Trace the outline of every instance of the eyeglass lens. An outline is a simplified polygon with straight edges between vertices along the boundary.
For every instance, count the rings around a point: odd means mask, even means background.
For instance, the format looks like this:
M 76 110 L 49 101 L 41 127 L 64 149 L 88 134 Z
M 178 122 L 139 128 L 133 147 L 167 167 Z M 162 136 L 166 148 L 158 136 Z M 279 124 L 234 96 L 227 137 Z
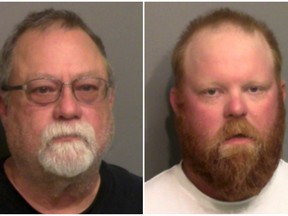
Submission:
M 73 93 L 77 100 L 84 103 L 90 104 L 96 101 L 103 100 L 106 96 L 108 87 L 106 81 L 101 79 L 95 78 L 81 78 L 83 79 L 78 79 L 74 81 L 70 84 L 65 84 L 58 80 L 42 79 L 37 80 L 33 80 L 27 83 L 26 91 L 28 98 L 35 103 L 44 104 L 55 102 L 59 97 L 61 92 L 64 85 L 71 85 L 72 87 Z

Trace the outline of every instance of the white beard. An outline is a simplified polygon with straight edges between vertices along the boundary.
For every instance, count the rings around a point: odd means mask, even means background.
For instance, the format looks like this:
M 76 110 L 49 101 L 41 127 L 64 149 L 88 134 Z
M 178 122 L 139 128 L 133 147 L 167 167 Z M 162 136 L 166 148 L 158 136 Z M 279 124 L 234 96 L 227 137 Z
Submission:
M 100 164 L 99 153 L 99 146 L 96 140 L 94 130 L 92 126 L 86 123 L 78 123 L 72 126 L 66 123 L 55 123 L 46 127 L 42 134 L 41 139 L 41 147 L 38 154 L 38 159 L 44 170 L 51 173 L 59 176 L 66 177 L 70 178 L 78 175 L 84 172 L 97 160 Z M 55 139 L 67 136 L 72 136 L 78 138 L 70 142 L 56 142 Z

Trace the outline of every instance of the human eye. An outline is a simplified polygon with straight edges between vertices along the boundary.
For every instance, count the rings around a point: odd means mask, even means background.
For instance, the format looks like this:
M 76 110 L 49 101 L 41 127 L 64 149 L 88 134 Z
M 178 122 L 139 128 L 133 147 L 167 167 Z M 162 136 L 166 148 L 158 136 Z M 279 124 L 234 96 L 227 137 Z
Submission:
M 203 90 L 199 93 L 203 96 L 210 97 L 214 97 L 219 96 L 219 95 L 221 92 L 221 90 L 216 88 L 209 88 L 204 90 Z
M 259 94 L 263 94 L 261 93 L 265 92 L 266 88 L 264 86 L 260 86 L 254 85 L 256 86 L 251 86 L 247 87 L 247 92 L 254 95 Z
M 79 91 L 88 92 L 92 92 L 99 91 L 99 86 L 98 86 L 95 84 L 90 83 L 86 83 L 86 84 L 77 85 L 76 90 Z
M 39 86 L 41 87 L 33 88 L 31 91 L 31 93 L 46 94 L 50 92 L 54 92 L 55 90 L 55 89 L 48 86 Z
M 52 82 L 48 81 L 43 81 L 37 80 L 37 81 L 29 83 L 27 90 L 28 90 L 28 93 L 36 95 L 45 95 L 57 92 L 57 85 Z
M 73 83 L 73 86 L 74 90 L 78 92 L 89 93 L 94 93 L 94 94 L 102 91 L 105 85 L 104 84 L 102 80 L 93 78 L 85 78 L 77 80 Z

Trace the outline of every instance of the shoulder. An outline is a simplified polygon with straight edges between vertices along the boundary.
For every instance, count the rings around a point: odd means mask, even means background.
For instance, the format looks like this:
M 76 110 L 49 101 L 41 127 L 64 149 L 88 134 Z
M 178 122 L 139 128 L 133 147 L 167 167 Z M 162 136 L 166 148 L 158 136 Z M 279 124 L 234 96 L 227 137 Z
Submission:
M 142 178 L 135 175 L 131 173 L 125 169 L 118 166 L 109 164 L 103 161 L 100 168 L 101 184 L 96 200 L 97 205 L 95 207 L 95 213 L 100 213 L 104 214 L 108 213 L 117 214 L 122 213 L 126 214 L 131 213 L 137 214 L 142 213 L 143 193 L 143 183 Z
M 5 161 L 9 158 L 6 157 L 1 159 L 0 160 L 0 189 L 1 191 L 6 190 L 7 190 L 7 185 L 9 185 L 9 187 L 12 186 L 5 173 L 4 166 Z
M 279 160 L 279 164 L 272 177 L 265 187 L 263 188 L 261 192 L 257 197 L 256 201 L 258 207 L 259 208 L 255 207 L 258 212 L 271 213 L 287 213 L 288 211 L 287 199 L 288 187 L 288 163 L 283 160 Z
M 104 177 L 111 178 L 114 182 L 116 184 L 121 184 L 122 186 L 127 185 L 130 185 L 131 187 L 131 184 L 136 187 L 141 187 L 141 191 L 142 189 L 142 178 L 136 175 L 131 173 L 127 170 L 123 168 L 116 165 L 109 164 L 103 161 L 100 170 L 100 175 Z
M 37 212 L 20 196 L 20 195 L 10 182 L 7 177 L 4 170 L 4 164 L 8 157 L 6 157 L 0 160 L 0 195 L 1 193 L 0 200 L 0 213 L 11 214 L 11 213 L 16 214 L 22 213 L 33 214 Z
M 288 185 L 286 183 L 288 180 L 288 163 L 281 159 L 279 162 L 277 169 L 275 171 L 271 181 L 273 182 L 277 182 L 278 186 L 280 182 L 280 181 L 284 183 L 285 182 L 286 187 L 288 190 Z M 283 184 L 282 187 L 284 186 Z
M 285 161 L 281 159 L 279 163 L 280 170 L 281 169 L 287 171 L 288 169 L 288 163 Z
M 176 179 L 175 179 L 178 174 L 180 168 L 179 165 L 178 165 L 173 166 L 173 167 L 162 172 L 146 182 L 145 185 L 145 193 L 149 193 L 154 191 L 155 190 L 162 190 L 174 183 Z
M 0 176 L 1 180 L 5 175 L 4 170 L 4 162 L 5 162 L 7 158 L 1 158 L 0 161 Z
M 153 214 L 162 213 L 172 213 L 177 212 L 174 208 L 179 205 L 177 203 L 179 199 L 181 199 L 183 190 L 180 189 L 182 186 L 179 180 L 179 174 L 181 173 L 181 169 L 180 165 L 176 165 L 171 168 L 162 172 L 145 183 L 145 213 L 155 213 Z
M 283 187 L 287 188 L 288 191 L 288 183 L 287 185 L 288 177 L 288 163 L 281 159 L 279 162 L 279 164 L 276 170 L 275 171 L 273 178 L 275 179 L 274 181 L 278 183 L 279 186 L 280 182 L 282 182 L 281 187 Z

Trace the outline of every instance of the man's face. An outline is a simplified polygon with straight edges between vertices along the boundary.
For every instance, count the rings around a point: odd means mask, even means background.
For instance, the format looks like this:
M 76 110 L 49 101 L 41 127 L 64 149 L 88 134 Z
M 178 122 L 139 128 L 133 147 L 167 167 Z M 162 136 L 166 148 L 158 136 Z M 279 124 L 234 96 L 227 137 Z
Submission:
M 24 91 L 14 91 L 9 93 L 8 100 L 8 105 L 4 107 L 5 112 L 2 116 L 2 121 L 5 129 L 10 150 L 14 160 L 31 168 L 42 167 L 47 171 L 61 176 L 72 177 L 84 172 L 93 164 L 99 165 L 103 153 L 108 147 L 113 130 L 113 118 L 112 113 L 113 93 L 109 94 L 103 101 L 87 104 L 79 102 L 73 95 L 71 86 L 64 86 L 59 99 L 55 102 L 45 105 L 36 104 L 28 100 Z M 54 25 L 44 31 L 30 30 L 23 34 L 17 42 L 14 52 L 12 63 L 13 70 L 8 85 L 21 85 L 30 80 L 40 78 L 51 78 L 60 80 L 66 83 L 81 77 L 96 77 L 107 80 L 105 61 L 97 47 L 86 33 L 79 29 L 62 29 Z
M 196 34 L 190 42 L 185 52 L 184 65 L 185 76 L 181 89 L 171 91 L 171 102 L 176 115 L 176 126 L 182 149 L 184 170 L 192 172 L 197 175 L 219 192 L 219 199 L 230 200 L 240 200 L 257 194 L 271 177 L 279 161 L 284 133 L 284 124 L 285 112 L 283 103 L 284 93 L 284 85 L 277 84 L 274 73 L 272 54 L 268 45 L 259 33 L 246 33 L 238 28 L 231 26 L 214 29 L 205 29 Z

